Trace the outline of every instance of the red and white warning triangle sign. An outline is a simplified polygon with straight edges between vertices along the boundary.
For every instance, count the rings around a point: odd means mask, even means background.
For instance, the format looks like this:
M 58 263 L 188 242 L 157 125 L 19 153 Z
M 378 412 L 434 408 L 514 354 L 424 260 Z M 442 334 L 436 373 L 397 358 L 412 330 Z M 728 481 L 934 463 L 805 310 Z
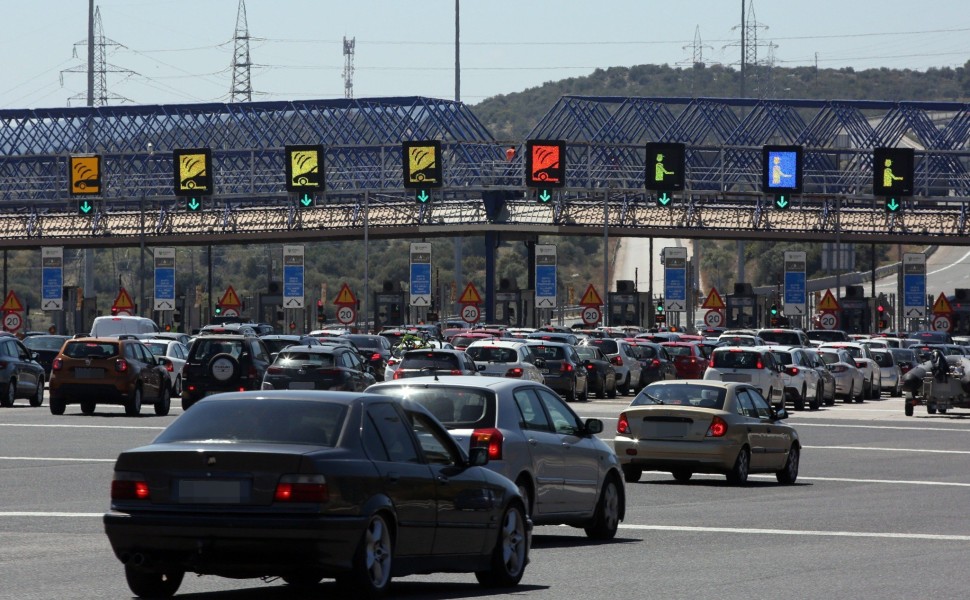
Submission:
M 233 309 L 237 309 L 241 308 L 242 304 L 237 294 L 231 284 L 226 290 L 218 304 L 224 308 Z
M 11 290 L 7 295 L 5 300 L 0 310 L 7 312 L 21 312 L 25 309 L 13 290 Z
M 335 305 L 342 306 L 356 306 L 357 301 L 353 293 L 345 282 L 341 288 L 334 302 Z
M 122 287 L 119 292 L 111 308 L 116 312 L 130 312 L 134 310 L 135 306 L 133 301 L 126 289 Z
M 482 302 L 482 299 L 477 289 L 473 283 L 469 282 L 458 300 L 460 304 L 478 304 Z
M 722 298 L 719 294 L 716 288 L 712 288 L 701 308 L 712 310 L 723 310 L 726 306 Z
M 603 305 L 603 302 L 592 283 L 587 288 L 579 303 L 582 306 L 599 306 Z
M 839 311 L 839 305 L 831 290 L 827 290 L 820 302 L 815 306 L 818 311 Z

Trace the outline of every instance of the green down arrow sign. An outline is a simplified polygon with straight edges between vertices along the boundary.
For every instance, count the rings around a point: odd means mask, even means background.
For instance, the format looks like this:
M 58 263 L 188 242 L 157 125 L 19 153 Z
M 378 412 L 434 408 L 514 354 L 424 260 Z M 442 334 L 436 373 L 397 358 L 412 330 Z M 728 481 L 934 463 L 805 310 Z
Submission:
M 422 189 L 416 193 L 416 198 L 419 203 L 425 204 L 429 202 L 431 198 L 427 191 Z
M 657 203 L 661 206 L 667 206 L 673 200 L 666 191 L 657 197 Z
M 547 189 L 541 189 L 538 194 L 538 200 L 543 203 L 548 203 L 551 199 L 551 195 Z
M 186 203 L 186 206 L 189 211 L 196 211 L 200 210 L 201 206 L 202 206 L 198 199 L 194 198 L 189 198 Z
M 300 199 L 300 204 L 304 207 L 310 207 L 313 203 L 313 197 L 306 192 Z
M 785 195 L 778 195 L 775 199 L 775 204 L 777 208 L 782 209 L 787 209 L 790 205 L 790 203 Z
M 93 206 L 88 200 L 84 200 L 79 206 L 79 210 L 81 214 L 87 214 L 93 210 Z
M 899 212 L 901 208 L 901 204 L 894 198 L 887 198 L 885 206 L 886 210 L 891 213 Z

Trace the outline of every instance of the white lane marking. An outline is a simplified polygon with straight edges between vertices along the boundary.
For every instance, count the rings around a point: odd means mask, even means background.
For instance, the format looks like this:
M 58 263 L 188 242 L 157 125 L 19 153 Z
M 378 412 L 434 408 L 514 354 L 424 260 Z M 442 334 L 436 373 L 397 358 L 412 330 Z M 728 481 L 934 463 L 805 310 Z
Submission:
M 798 481 L 820 481 L 854 483 L 874 483 L 908 485 L 920 485 L 946 487 L 970 487 L 970 483 L 952 482 L 923 481 L 919 480 L 894 480 L 828 477 L 808 477 L 799 475 Z M 665 472 L 653 471 L 655 472 L 645 472 L 642 477 L 654 476 L 658 479 L 669 479 L 670 475 Z M 695 474 L 694 479 L 719 479 L 724 476 L 701 474 Z M 773 475 L 749 475 L 749 479 L 758 479 L 773 480 L 777 477 Z
M 0 517 L 40 517 L 44 518 L 49 517 L 84 518 L 103 517 L 104 513 L 83 513 L 61 512 L 49 512 L 25 511 L 21 512 L 11 511 L 0 512 Z
M 825 450 L 828 449 L 835 450 L 870 451 L 893 452 L 928 453 L 941 454 L 961 454 L 963 455 L 970 454 L 970 451 L 956 450 L 943 450 L 923 449 L 901 448 L 873 447 L 855 446 L 805 446 L 805 448 Z
M 964 263 L 970 256 L 970 252 L 968 252 L 965 254 L 955 262 L 952 262 L 936 270 L 926 273 L 927 276 L 936 274 L 953 267 L 964 264 Z
M 96 458 L 79 458 L 73 457 L 69 458 L 51 457 L 31 457 L 23 456 L 19 457 L 15 456 L 0 456 L 0 460 L 17 461 L 58 461 L 81 462 L 113 462 L 118 459 Z
M 837 531 L 764 529 L 716 527 L 620 524 L 620 529 L 639 530 L 666 531 L 716 533 L 775 535 L 831 537 L 878 538 L 905 539 L 944 541 L 970 541 L 970 535 L 929 534 L 913 533 Z
M 124 429 L 147 430 L 156 430 L 160 431 L 166 428 L 164 427 L 138 426 L 112 425 L 87 425 L 65 424 L 28 424 L 6 423 L 0 423 L 0 427 L 35 427 L 52 428 L 107 429 Z
M 966 433 L 970 433 L 970 429 L 959 429 L 953 428 L 931 427 L 899 426 L 867 425 L 833 424 L 815 423 L 805 423 L 799 422 L 796 427 L 819 427 L 873 429 L 904 430 L 923 431 L 955 432 Z

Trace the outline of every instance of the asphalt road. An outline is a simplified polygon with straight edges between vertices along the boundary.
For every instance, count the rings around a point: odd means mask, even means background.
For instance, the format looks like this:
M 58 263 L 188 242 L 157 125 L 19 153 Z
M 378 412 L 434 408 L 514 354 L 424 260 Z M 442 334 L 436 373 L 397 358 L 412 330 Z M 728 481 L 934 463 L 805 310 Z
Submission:
M 929 416 L 918 408 L 916 417 L 903 417 L 902 399 L 885 399 L 858 405 L 838 405 L 817 411 L 792 413 L 791 419 L 804 443 L 800 476 L 795 486 L 779 486 L 772 477 L 756 476 L 746 488 L 727 487 L 723 477 L 696 476 L 689 484 L 678 484 L 666 473 L 646 473 L 638 484 L 627 484 L 627 515 L 615 542 L 590 543 L 581 531 L 565 527 L 537 527 L 529 568 L 515 595 L 534 599 L 693 598 L 843 598 L 885 600 L 891 598 L 965 598 L 970 587 L 970 526 L 964 505 L 970 486 L 970 413 Z M 73 405 L 62 418 L 20 402 L 0 414 L 0 599 L 99 599 L 130 598 L 120 563 L 112 556 L 100 519 L 106 509 L 113 461 L 119 451 L 148 442 L 176 416 L 126 418 L 119 407 L 108 407 L 87 418 Z M 187 576 L 178 597 L 229 600 L 295 598 L 282 583 Z M 391 597 L 433 599 L 508 597 L 479 588 L 472 575 L 429 575 L 396 580 Z M 617 417 L 629 399 L 574 404 L 579 414 L 603 418 L 609 439 Z M 318 598 L 336 593 L 331 582 L 320 584 Z

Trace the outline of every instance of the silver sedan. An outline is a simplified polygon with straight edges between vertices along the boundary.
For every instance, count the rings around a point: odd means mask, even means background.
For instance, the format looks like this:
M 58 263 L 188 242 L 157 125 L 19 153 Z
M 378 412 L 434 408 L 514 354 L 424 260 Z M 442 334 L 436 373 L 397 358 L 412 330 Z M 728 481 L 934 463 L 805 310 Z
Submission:
M 817 349 L 818 354 L 834 377 L 836 382 L 836 395 L 842 397 L 844 402 L 848 403 L 855 399 L 856 402 L 862 402 L 864 398 L 864 391 L 865 377 L 862 371 L 857 367 L 853 358 L 845 350 L 833 348 L 822 348 Z

